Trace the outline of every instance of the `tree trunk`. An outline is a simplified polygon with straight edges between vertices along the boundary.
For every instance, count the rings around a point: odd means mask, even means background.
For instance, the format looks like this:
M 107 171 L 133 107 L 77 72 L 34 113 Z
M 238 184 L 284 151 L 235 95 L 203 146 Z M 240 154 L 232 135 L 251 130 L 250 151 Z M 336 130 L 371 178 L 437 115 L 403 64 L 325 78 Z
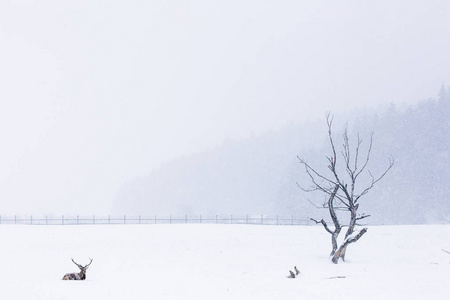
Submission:
M 348 245 L 355 242 L 359 240 L 359 238 L 367 232 L 367 228 L 363 228 L 356 236 L 352 237 L 348 237 L 340 247 L 335 253 L 332 258 L 332 262 L 336 264 L 338 263 L 339 258 L 345 259 L 345 255 L 346 249 Z
M 338 229 L 337 229 L 333 232 L 332 237 L 332 253 L 331 251 L 330 256 L 333 256 L 338 248 L 337 241 L 337 239 L 339 235 L 341 228 L 340 228 Z
M 353 234 L 355 226 L 356 226 L 357 214 L 357 209 L 359 208 L 359 204 L 355 204 L 357 205 L 351 205 L 350 208 L 351 215 L 350 220 L 349 226 L 345 236 L 345 240 L 346 240 Z M 341 258 L 344 262 L 347 248 L 347 245 L 340 250 L 339 258 Z
M 336 185 L 328 201 L 328 204 L 329 212 L 335 227 L 335 229 L 332 233 L 332 251 L 330 255 L 330 257 L 334 255 L 338 247 L 337 243 L 337 239 L 339 235 L 341 230 L 341 226 L 337 217 L 333 203 L 334 199 L 335 196 L 339 188 L 339 185 Z

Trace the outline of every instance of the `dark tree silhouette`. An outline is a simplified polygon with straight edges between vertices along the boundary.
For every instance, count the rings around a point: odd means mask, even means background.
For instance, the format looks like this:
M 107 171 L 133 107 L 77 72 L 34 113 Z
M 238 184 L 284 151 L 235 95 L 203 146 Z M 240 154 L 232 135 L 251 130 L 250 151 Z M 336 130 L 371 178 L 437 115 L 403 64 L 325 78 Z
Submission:
M 328 132 L 329 141 L 332 152 L 331 156 L 327 157 L 329 174 L 322 174 L 317 171 L 303 159 L 298 157 L 299 161 L 305 168 L 306 174 L 309 176 L 311 184 L 309 188 L 304 188 L 299 184 L 300 188 L 307 192 L 314 192 L 318 191 L 326 194 L 328 199 L 322 206 L 328 210 L 335 229 L 331 229 L 324 219 L 318 220 L 310 218 L 317 223 L 321 223 L 327 232 L 331 233 L 332 250 L 330 255 L 333 263 L 337 264 L 340 258 L 345 262 L 345 256 L 348 245 L 359 240 L 359 238 L 367 232 L 367 228 L 356 231 L 357 222 L 362 219 L 369 217 L 371 215 L 359 214 L 358 211 L 360 198 L 369 192 L 387 173 L 394 166 L 394 160 L 390 157 L 388 167 L 376 178 L 367 168 L 372 150 L 373 132 L 370 136 L 368 148 L 363 161 L 360 160 L 362 139 L 358 136 L 355 148 L 353 154 L 350 144 L 346 128 L 343 134 L 343 141 L 341 153 L 342 159 L 342 165 L 338 169 L 338 157 L 332 134 L 332 126 L 333 120 L 328 112 L 327 118 Z M 343 242 L 338 247 L 338 238 L 344 225 L 347 229 Z M 357 188 L 357 182 L 360 183 L 362 175 L 369 178 L 364 188 Z M 348 221 L 343 225 L 339 219 L 337 211 L 343 211 Z

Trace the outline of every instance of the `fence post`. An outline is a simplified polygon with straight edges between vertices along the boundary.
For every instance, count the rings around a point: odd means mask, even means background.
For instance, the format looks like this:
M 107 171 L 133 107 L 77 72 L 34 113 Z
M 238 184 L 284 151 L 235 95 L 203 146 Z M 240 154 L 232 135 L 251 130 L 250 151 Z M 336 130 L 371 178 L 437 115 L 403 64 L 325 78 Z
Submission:
M 93 215 L 93 224 L 95 224 L 95 215 Z
M 17 219 L 15 214 L 14 219 L 15 224 L 17 224 Z
M 124 224 L 126 224 L 126 215 L 124 215 Z
M 216 215 L 216 225 L 218 222 L 218 215 Z
M 248 224 L 248 215 L 246 215 L 246 224 Z
M 262 213 L 261 215 L 261 223 L 263 226 L 264 222 L 264 220 L 263 222 L 264 218 Z
M 139 224 L 141 224 L 141 216 L 139 214 Z
M 47 222 L 44 224 L 48 225 L 48 217 L 46 214 L 45 218 L 45 222 Z
M 30 225 L 34 224 L 33 223 L 33 219 L 31 214 L 30 219 Z
M 155 224 L 157 224 L 157 218 L 156 213 L 154 219 Z
M 280 224 L 279 223 L 279 219 L 277 214 L 276 219 L 277 224 L 276 222 L 277 226 Z
M 108 215 L 108 224 L 112 223 L 111 222 L 110 215 Z
M 187 215 L 185 215 L 185 223 L 187 223 Z
M 170 214 L 169 218 L 169 222 L 171 225 L 172 221 L 172 216 Z
M 202 215 L 200 215 L 200 224 L 202 224 Z M 0 225 L 1 223 L 1 217 L 0 219 Z
M 64 225 L 64 215 L 62 215 L 62 225 Z
M 232 216 L 231 214 L 230 219 L 231 224 L 233 224 L 233 214 Z

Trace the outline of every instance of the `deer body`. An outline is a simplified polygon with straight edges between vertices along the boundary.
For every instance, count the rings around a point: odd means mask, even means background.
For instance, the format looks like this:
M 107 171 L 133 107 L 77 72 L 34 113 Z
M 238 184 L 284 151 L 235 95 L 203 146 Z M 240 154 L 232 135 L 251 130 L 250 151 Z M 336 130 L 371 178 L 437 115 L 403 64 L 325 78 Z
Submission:
M 77 265 L 80 270 L 80 272 L 78 273 L 68 273 L 63 276 L 62 280 L 85 280 L 86 278 L 86 271 L 92 262 L 94 260 L 90 259 L 90 263 L 85 266 L 80 265 L 78 264 L 72 259 L 73 263 Z
M 79 272 L 81 273 L 67 273 L 65 276 L 64 274 L 63 280 L 85 280 L 86 276 L 85 273 Z

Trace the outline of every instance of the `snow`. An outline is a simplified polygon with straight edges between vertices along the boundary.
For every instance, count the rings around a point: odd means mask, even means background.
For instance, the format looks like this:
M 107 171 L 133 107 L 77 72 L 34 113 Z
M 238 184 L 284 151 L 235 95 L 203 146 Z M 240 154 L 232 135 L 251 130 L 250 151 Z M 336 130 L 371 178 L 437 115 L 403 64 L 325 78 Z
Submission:
M 441 249 L 450 250 L 450 225 L 394 226 L 369 227 L 367 233 L 356 243 L 350 245 L 347 252 L 347 262 L 334 265 L 329 261 L 330 235 L 320 226 L 276 226 L 193 224 L 163 224 L 159 225 L 113 225 L 55 226 L 0 225 L 1 248 L 0 299 L 230 299 L 448 299 L 449 290 L 450 256 Z M 79 264 L 87 264 L 92 257 L 94 261 L 87 271 L 87 281 L 62 281 L 63 274 L 79 271 L 71 260 L 71 256 Z M 286 278 L 296 265 L 302 273 L 295 279 Z

